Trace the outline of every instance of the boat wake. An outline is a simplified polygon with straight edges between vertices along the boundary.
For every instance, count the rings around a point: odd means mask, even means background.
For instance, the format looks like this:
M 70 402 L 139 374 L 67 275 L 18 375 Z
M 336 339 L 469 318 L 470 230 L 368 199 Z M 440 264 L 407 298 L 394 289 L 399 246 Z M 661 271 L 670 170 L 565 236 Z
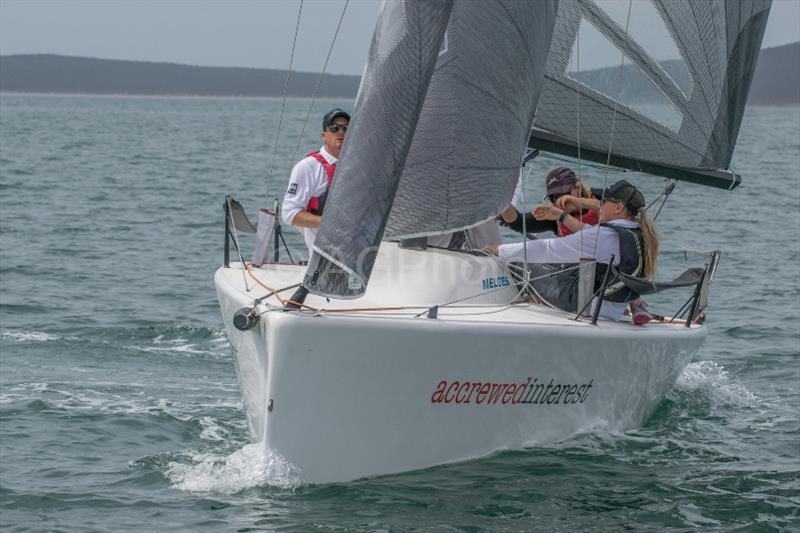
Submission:
M 212 492 L 234 494 L 251 488 L 268 486 L 286 489 L 294 489 L 304 483 L 299 469 L 290 463 L 279 454 L 265 450 L 263 443 L 252 443 L 226 456 L 212 453 L 198 453 L 189 455 L 190 463 L 172 462 L 167 465 L 166 475 L 175 489 L 192 492 Z
M 675 386 L 680 392 L 701 392 L 714 403 L 720 405 L 749 406 L 758 400 L 758 397 L 739 382 L 730 378 L 727 371 L 714 361 L 700 361 L 689 364 L 679 378 Z

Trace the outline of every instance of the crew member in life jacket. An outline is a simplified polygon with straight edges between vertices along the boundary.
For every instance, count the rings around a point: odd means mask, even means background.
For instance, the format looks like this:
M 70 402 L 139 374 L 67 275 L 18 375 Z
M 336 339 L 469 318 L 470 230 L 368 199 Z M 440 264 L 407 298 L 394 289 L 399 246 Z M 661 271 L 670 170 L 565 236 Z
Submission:
M 603 189 L 592 190 L 570 169 L 566 167 L 559 167 L 550 171 L 545 180 L 546 192 L 545 199 L 550 202 L 538 205 L 530 213 L 526 213 L 524 219 L 524 228 L 527 233 L 536 233 L 551 231 L 560 237 L 568 235 L 582 228 L 583 224 L 597 224 L 598 220 L 599 201 L 595 198 L 601 194 Z M 523 229 L 523 217 L 512 204 L 500 216 L 501 224 L 506 226 L 515 231 L 522 233 Z M 571 199 L 571 203 L 563 204 L 557 211 L 551 208 L 567 197 Z M 560 217 L 563 210 L 566 214 Z
M 580 259 L 594 254 L 598 261 L 596 289 L 600 287 L 610 256 L 614 256 L 614 262 L 624 274 L 654 280 L 659 242 L 654 225 L 645 211 L 645 202 L 642 193 L 634 186 L 623 179 L 607 188 L 601 197 L 598 225 L 584 225 L 580 231 L 564 237 L 532 240 L 522 243 L 513 243 L 496 246 L 489 246 L 484 249 L 497 254 L 504 261 L 522 261 L 526 249 L 528 262 L 547 264 L 579 263 Z M 578 269 L 573 269 L 560 275 L 545 278 L 537 288 L 542 288 L 544 299 L 555 306 L 569 312 L 577 312 L 577 293 Z M 610 276 L 599 317 L 604 319 L 619 321 L 629 302 L 638 299 L 638 295 Z
M 312 152 L 293 167 L 288 186 L 282 205 L 282 218 L 285 223 L 302 229 L 310 255 L 320 223 L 326 199 L 335 174 L 336 164 L 340 156 L 345 136 L 351 116 L 342 109 L 335 108 L 323 116 L 322 131 L 323 146 L 317 151 Z

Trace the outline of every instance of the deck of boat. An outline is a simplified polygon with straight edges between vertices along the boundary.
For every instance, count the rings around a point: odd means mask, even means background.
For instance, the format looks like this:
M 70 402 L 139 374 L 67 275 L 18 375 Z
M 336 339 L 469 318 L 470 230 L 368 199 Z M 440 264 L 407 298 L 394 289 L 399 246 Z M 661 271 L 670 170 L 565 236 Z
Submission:
M 425 320 L 430 307 L 438 304 L 437 317 L 439 321 L 549 326 L 567 326 L 571 328 L 597 328 L 615 330 L 623 329 L 633 334 L 644 334 L 658 330 L 663 334 L 664 330 L 687 330 L 684 322 L 651 322 L 646 327 L 634 326 L 627 315 L 618 322 L 600 321 L 594 326 L 586 319 L 575 321 L 575 313 L 569 313 L 543 305 L 532 303 L 500 304 L 473 304 L 463 302 L 442 306 L 446 302 L 428 301 L 414 301 L 412 295 L 401 294 L 389 299 L 379 291 L 368 291 L 365 296 L 356 300 L 331 300 L 310 294 L 305 301 L 306 308 L 300 313 L 342 317 L 381 318 Z M 306 266 L 282 263 L 266 263 L 261 267 L 249 267 L 245 271 L 240 263 L 231 263 L 229 268 L 220 268 L 217 272 L 217 285 L 224 284 L 231 292 L 236 293 L 242 306 L 251 305 L 254 300 L 262 298 L 263 307 L 280 306 L 295 292 L 293 286 L 302 281 Z M 279 293 L 280 299 L 270 291 L 279 291 L 287 286 L 292 288 Z

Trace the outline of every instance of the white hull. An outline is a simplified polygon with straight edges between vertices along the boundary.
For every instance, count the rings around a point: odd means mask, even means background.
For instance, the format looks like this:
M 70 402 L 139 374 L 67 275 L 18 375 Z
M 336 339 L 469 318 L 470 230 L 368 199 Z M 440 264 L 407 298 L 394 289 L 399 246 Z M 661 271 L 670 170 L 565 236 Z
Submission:
M 596 326 L 572 321 L 568 315 L 530 305 L 503 307 L 484 302 L 482 306 L 441 308 L 437 319 L 416 318 L 408 311 L 361 313 L 266 312 L 253 330 L 243 332 L 232 327 L 232 313 L 266 293 L 262 288 L 245 291 L 240 268 L 218 269 L 215 279 L 223 316 L 235 353 L 236 365 L 249 422 L 255 438 L 298 468 L 305 481 L 330 482 L 404 471 L 483 456 L 499 450 L 549 443 L 589 430 L 622 431 L 640 425 L 663 398 L 706 336 L 705 327 L 658 324 L 642 328 L 626 323 L 601 323 Z M 364 300 L 336 303 L 352 307 L 374 304 L 396 290 L 403 294 L 421 271 L 428 277 L 437 270 L 427 265 L 404 273 L 399 281 L 381 288 L 374 276 Z M 273 288 L 300 280 L 303 267 L 273 264 L 253 273 Z M 479 262 L 479 277 L 499 267 L 489 259 L 454 254 L 458 260 Z M 485 294 L 484 301 L 510 294 L 501 290 Z M 381 249 L 384 256 L 411 252 Z M 315 306 L 325 302 L 310 297 L 307 304 Z M 420 299 L 433 298 L 422 289 Z

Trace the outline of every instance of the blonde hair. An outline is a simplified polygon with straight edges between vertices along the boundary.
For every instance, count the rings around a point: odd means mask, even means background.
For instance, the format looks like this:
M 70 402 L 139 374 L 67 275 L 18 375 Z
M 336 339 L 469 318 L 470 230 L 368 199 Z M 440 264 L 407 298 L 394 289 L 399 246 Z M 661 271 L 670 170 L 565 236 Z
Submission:
M 644 208 L 639 208 L 636 220 L 641 228 L 644 244 L 644 277 L 649 280 L 654 280 L 656 276 L 657 262 L 657 258 L 659 251 L 659 237 L 654 223 L 647 213 Z
M 577 178 L 575 185 L 581 189 L 581 198 L 591 198 L 592 196 L 591 188 L 584 182 L 582 178 Z

